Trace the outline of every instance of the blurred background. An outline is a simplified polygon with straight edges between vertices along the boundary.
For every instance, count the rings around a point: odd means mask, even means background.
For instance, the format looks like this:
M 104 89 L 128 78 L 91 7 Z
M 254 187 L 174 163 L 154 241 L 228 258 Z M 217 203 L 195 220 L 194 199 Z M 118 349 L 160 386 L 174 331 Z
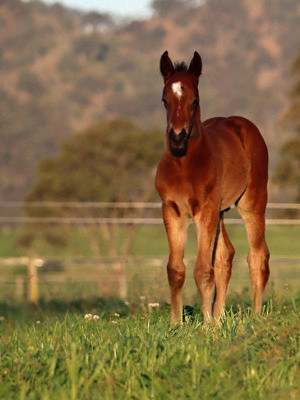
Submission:
M 200 0 L 98 1 L 86 0 L 42 1 L 0 0 L 0 240 L 1 298 L 17 301 L 91 296 L 115 296 L 127 299 L 131 296 L 147 296 L 152 300 L 169 298 L 164 266 L 167 259 L 167 243 L 161 222 L 159 200 L 154 188 L 155 169 L 163 150 L 165 118 L 161 103 L 162 81 L 158 68 L 160 55 L 167 49 L 173 60 L 189 62 L 195 49 L 201 54 L 204 66 L 199 86 L 202 120 L 215 116 L 241 115 L 252 120 L 262 132 L 270 152 L 270 169 L 268 223 L 268 237 L 273 261 L 272 290 L 299 291 L 299 269 L 300 135 L 300 6 L 298 0 L 240 0 Z M 249 292 L 249 278 L 245 259 L 247 252 L 246 236 L 237 215 L 231 212 L 230 231 L 237 252 L 231 292 Z M 196 248 L 194 233 L 190 228 L 187 255 L 193 265 Z M 192 281 L 185 291 L 186 302 L 199 301 Z

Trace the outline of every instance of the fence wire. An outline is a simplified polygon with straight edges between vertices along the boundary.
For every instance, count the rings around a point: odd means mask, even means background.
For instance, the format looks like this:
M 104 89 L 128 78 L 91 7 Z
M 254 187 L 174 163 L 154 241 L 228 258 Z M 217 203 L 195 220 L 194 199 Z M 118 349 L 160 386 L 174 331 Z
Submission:
M 0 216 L 0 225 L 21 224 L 65 224 L 65 223 L 77 225 L 81 224 L 90 225 L 95 224 L 146 225 L 158 225 L 162 224 L 162 217 L 157 217 L 142 216 L 136 217 L 130 216 L 126 216 L 126 212 L 137 210 L 140 212 L 144 210 L 149 214 L 149 210 L 157 210 L 161 208 L 161 202 L 70 202 L 48 201 L 15 202 L 1 201 L 0 206 L 2 213 Z M 91 216 L 24 216 L 24 209 L 35 209 L 33 208 L 44 209 L 50 208 L 57 209 L 61 209 L 64 213 L 68 210 L 96 210 L 107 210 L 108 216 L 103 217 Z M 266 225 L 300 225 L 300 220 L 299 216 L 300 204 L 296 203 L 268 203 L 267 210 L 281 210 L 287 213 L 293 212 L 294 216 L 287 218 L 266 218 Z M 242 224 L 242 218 L 226 218 L 226 223 L 234 225 Z M 109 216 L 113 210 L 121 210 L 125 214 L 120 217 Z M 19 210 L 18 213 L 11 210 Z

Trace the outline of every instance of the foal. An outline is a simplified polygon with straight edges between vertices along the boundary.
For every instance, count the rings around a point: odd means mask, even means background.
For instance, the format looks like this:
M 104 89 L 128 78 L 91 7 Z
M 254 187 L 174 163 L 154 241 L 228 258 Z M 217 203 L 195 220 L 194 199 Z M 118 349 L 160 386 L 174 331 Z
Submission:
M 162 201 L 163 217 L 169 243 L 169 259 L 167 268 L 171 297 L 171 323 L 182 323 L 182 312 L 181 293 L 185 278 L 185 265 L 183 261 L 188 221 L 192 218 L 197 229 L 198 243 L 197 259 L 194 271 L 194 276 L 202 301 L 204 320 L 209 321 L 212 317 L 219 318 L 225 307 L 226 294 L 231 272 L 234 250 L 224 226 L 223 215 L 233 204 L 237 207 L 246 227 L 250 250 L 248 257 L 253 294 L 254 308 L 257 313 L 261 311 L 263 293 L 269 277 L 269 253 L 265 239 L 265 213 L 267 200 L 268 154 L 265 143 L 257 127 L 247 119 L 235 115 L 227 118 L 217 117 L 201 122 L 198 87 L 198 81 L 202 68 L 201 56 L 195 52 L 189 68 L 183 63 L 173 66 L 167 51 L 161 56 L 160 68 L 164 81 L 163 95 L 162 100 L 166 109 L 167 122 L 165 150 L 158 166 L 155 184 Z M 215 300 L 212 308 L 212 299 L 215 288 Z

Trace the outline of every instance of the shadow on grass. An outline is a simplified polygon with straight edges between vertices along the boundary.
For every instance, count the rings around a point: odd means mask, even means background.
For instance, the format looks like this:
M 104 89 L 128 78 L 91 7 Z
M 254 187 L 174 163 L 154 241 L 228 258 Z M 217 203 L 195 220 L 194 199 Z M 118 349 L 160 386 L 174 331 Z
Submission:
M 241 293 L 232 293 L 228 296 L 225 309 L 225 314 L 229 313 L 234 315 L 238 314 L 245 315 L 252 315 L 254 311 L 253 306 L 253 302 L 249 291 L 246 287 Z M 274 309 L 278 311 L 286 310 L 290 308 L 290 307 L 295 310 L 300 308 L 300 291 L 294 296 L 290 296 L 286 294 L 285 295 L 273 293 L 270 297 L 265 300 L 262 305 L 262 315 L 267 315 L 271 313 Z M 186 305 L 183 308 L 183 322 L 188 321 L 192 322 L 196 319 L 200 322 L 203 318 L 201 304 L 195 304 L 194 306 Z
M 0 317 L 17 320 L 40 319 L 46 316 L 49 317 L 63 318 L 67 313 L 76 314 L 81 314 L 92 313 L 100 315 L 104 318 L 109 318 L 116 313 L 121 317 L 133 316 L 139 314 L 147 314 L 148 310 L 139 303 L 128 303 L 118 298 L 98 298 L 92 297 L 87 299 L 75 299 L 71 301 L 57 300 L 53 299 L 48 301 L 41 299 L 38 306 L 25 303 L 16 303 L 5 301 L 0 301 Z M 245 291 L 240 294 L 234 293 L 228 296 L 225 312 L 234 314 L 243 313 L 248 314 L 252 312 L 253 306 L 251 296 Z M 289 296 L 281 297 L 275 294 L 264 302 L 262 307 L 263 313 L 271 312 L 273 308 L 278 309 L 283 309 L 289 306 L 296 308 L 300 307 L 300 291 L 296 296 L 290 297 Z M 191 305 L 184 305 L 183 310 L 183 321 L 193 322 L 196 318 L 199 321 L 203 320 L 201 304 L 197 304 Z M 154 313 L 164 314 L 168 319 L 170 312 L 170 304 L 160 303 L 159 308 Z
M 71 301 L 57 300 L 53 299 L 48 301 L 40 300 L 38 305 L 36 305 L 25 303 L 24 304 L 8 302 L 4 301 L 0 302 L 0 315 L 8 319 L 19 319 L 24 320 L 40 318 L 48 316 L 64 317 L 67 313 L 78 314 L 83 314 L 91 312 L 99 314 L 106 318 L 113 313 L 116 312 L 121 316 L 126 316 L 132 313 L 132 310 L 121 300 L 117 298 L 111 298 L 107 299 L 99 298 L 91 298 L 89 299 L 75 299 Z

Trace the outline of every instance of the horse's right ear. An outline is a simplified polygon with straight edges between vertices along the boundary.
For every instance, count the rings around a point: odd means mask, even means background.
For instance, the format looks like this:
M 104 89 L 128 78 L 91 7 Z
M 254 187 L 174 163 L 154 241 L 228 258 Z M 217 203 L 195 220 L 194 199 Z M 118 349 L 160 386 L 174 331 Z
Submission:
M 160 70 L 165 82 L 174 72 L 174 67 L 171 60 L 168 55 L 168 51 L 165 51 L 162 55 L 160 61 Z

